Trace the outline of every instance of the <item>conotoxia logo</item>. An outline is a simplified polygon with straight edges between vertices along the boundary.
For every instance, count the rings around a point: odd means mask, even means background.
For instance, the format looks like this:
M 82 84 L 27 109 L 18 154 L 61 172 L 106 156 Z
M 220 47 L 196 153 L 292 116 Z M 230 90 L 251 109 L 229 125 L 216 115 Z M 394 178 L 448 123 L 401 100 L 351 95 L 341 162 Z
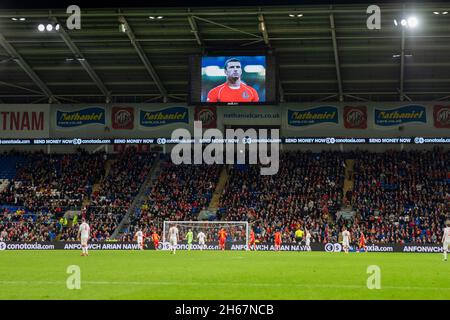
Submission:
M 325 251 L 328 252 L 341 252 L 342 250 L 342 245 L 338 243 L 332 244 L 334 243 L 327 243 L 325 246 Z
M 201 247 L 201 246 L 197 244 L 193 244 L 191 247 L 192 250 L 201 250 L 199 249 L 206 250 L 219 250 L 219 246 L 217 245 L 208 244 L 204 246 Z M 171 244 L 168 242 L 163 242 L 165 243 L 160 243 L 158 247 L 159 250 L 171 250 L 172 248 Z M 188 250 L 189 248 L 188 244 L 177 244 L 176 247 L 177 250 Z
M 6 243 L 2 242 L 0 242 L 0 251 L 2 251 L 6 250 Z
M 394 250 L 394 248 L 390 246 L 383 246 L 371 245 L 366 247 L 369 252 L 393 252 Z
M 38 243 L 9 243 L 11 244 L 7 244 L 5 249 L 12 250 L 52 250 L 56 249 L 54 245 L 49 245 Z

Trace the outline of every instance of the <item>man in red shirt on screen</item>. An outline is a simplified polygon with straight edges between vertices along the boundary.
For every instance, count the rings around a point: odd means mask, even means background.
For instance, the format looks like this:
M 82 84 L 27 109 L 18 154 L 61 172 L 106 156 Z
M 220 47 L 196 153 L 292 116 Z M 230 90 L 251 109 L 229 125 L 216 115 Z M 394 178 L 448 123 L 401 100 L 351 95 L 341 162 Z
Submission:
M 207 102 L 259 102 L 259 98 L 258 94 L 256 90 L 250 86 L 241 81 L 242 71 L 241 63 L 238 59 L 232 58 L 226 61 L 224 68 L 225 74 L 227 78 L 227 82 L 216 87 L 210 90 L 207 96 Z

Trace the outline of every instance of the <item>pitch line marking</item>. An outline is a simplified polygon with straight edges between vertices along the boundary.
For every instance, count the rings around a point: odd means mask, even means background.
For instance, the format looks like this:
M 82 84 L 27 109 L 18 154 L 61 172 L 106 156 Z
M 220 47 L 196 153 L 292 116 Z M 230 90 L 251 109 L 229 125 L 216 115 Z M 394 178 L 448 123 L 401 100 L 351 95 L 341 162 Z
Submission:
M 177 286 L 181 285 L 196 286 L 224 286 L 267 287 L 286 286 L 308 288 L 324 288 L 347 289 L 367 289 L 367 287 L 362 285 L 344 285 L 322 284 L 289 284 L 267 283 L 228 283 L 224 282 L 216 283 L 192 282 L 160 282 L 146 281 L 140 282 L 134 281 L 82 281 L 82 284 L 91 285 L 132 285 L 155 286 Z M 65 285 L 65 281 L 0 281 L 0 284 L 5 285 Z M 396 286 L 382 286 L 382 289 L 399 290 L 450 290 L 450 288 L 444 287 L 418 287 Z

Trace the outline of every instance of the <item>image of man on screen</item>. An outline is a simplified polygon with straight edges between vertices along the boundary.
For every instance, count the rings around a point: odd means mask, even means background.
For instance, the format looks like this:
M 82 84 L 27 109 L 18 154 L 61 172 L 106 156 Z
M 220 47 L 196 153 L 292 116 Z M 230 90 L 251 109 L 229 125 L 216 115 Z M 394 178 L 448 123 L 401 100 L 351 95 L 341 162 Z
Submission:
M 224 66 L 224 70 L 227 80 L 226 82 L 210 90 L 207 96 L 207 102 L 259 102 L 259 98 L 258 94 L 256 90 L 250 86 L 246 84 L 241 80 L 242 72 L 242 68 L 240 60 L 235 58 L 231 58 L 226 61 Z

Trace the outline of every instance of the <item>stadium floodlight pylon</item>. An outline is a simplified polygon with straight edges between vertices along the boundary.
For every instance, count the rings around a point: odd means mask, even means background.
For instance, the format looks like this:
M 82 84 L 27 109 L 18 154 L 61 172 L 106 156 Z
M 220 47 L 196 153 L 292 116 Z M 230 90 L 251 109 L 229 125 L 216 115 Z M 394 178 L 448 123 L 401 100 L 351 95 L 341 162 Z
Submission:
M 178 244 L 186 243 L 185 239 L 186 237 L 186 233 L 191 229 L 194 235 L 194 244 L 198 244 L 197 234 L 202 231 L 206 236 L 206 241 L 207 249 L 211 249 L 211 245 L 215 246 L 218 242 L 218 231 L 223 228 L 227 234 L 227 245 L 242 245 L 238 247 L 248 251 L 249 235 L 249 223 L 246 221 L 164 221 L 163 227 L 163 250 L 167 250 L 169 246 L 165 245 L 169 242 L 169 228 L 174 225 L 179 229 L 179 240 Z

